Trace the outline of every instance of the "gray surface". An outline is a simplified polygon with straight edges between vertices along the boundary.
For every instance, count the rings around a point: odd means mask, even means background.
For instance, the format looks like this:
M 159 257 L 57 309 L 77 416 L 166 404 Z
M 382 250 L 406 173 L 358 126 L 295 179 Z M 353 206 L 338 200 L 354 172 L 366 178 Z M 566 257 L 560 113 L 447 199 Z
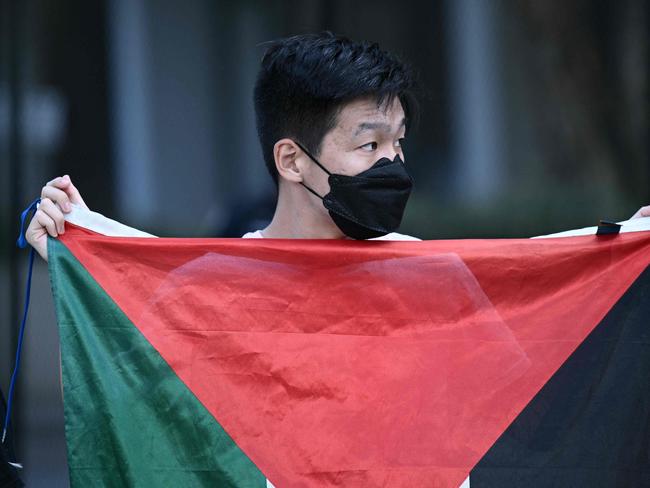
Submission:
M 46 264 L 38 257 L 34 267 L 29 314 L 24 340 L 18 388 L 18 401 L 15 406 L 20 415 L 18 419 L 21 434 L 16 440 L 18 461 L 24 465 L 23 479 L 28 487 L 41 487 L 56 488 L 69 486 L 64 431 L 63 407 L 60 386 L 58 333 Z M 21 278 L 26 278 L 26 267 L 21 264 Z M 21 302 L 24 295 L 21 290 Z

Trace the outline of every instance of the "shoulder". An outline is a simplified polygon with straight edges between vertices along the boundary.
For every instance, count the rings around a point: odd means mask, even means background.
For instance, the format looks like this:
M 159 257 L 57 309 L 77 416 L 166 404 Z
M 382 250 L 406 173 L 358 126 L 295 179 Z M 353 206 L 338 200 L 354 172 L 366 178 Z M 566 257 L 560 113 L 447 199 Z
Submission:
M 378 240 L 401 241 L 418 241 L 422 240 L 416 237 L 404 234 L 396 233 L 389 233 L 389 234 L 368 240 Z M 264 238 L 260 230 L 255 230 L 257 231 L 248 232 L 241 237 L 243 238 Z
M 241 237 L 243 238 L 263 238 L 263 236 L 261 232 L 261 230 L 255 230 L 257 231 L 248 232 Z

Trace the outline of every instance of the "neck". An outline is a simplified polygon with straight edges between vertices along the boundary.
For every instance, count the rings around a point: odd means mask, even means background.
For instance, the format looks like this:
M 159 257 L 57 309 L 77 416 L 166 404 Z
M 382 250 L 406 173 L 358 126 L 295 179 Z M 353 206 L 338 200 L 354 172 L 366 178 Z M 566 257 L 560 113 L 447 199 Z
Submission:
M 346 237 L 334 223 L 318 198 L 309 192 L 299 184 L 282 182 L 281 180 L 277 203 L 274 216 L 270 224 L 262 230 L 263 237 L 268 238 L 313 239 L 342 239 Z

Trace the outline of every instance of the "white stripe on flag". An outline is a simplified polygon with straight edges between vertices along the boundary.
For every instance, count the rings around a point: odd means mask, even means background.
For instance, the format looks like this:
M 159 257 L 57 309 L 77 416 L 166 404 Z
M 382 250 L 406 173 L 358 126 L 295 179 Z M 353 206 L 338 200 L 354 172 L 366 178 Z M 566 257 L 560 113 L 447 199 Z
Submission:
M 71 204 L 72 210 L 64 216 L 65 220 L 85 228 L 107 236 L 122 237 L 156 237 L 156 236 L 125 225 L 106 217 L 101 214 L 82 208 L 75 204 Z
M 620 230 L 621 233 L 646 231 L 650 230 L 650 217 L 639 218 L 618 222 L 616 222 L 622 226 Z M 596 226 L 583 228 L 534 237 L 535 238 L 545 238 L 566 237 L 590 235 L 596 234 L 597 228 Z

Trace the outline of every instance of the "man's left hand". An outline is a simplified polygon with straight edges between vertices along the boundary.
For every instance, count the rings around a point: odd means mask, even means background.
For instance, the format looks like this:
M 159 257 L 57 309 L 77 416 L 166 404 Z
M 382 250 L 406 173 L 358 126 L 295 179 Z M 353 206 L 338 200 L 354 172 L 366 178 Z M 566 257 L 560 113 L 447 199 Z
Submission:
M 640 208 L 630 219 L 632 219 L 644 217 L 650 217 L 650 205 L 648 205 Z

